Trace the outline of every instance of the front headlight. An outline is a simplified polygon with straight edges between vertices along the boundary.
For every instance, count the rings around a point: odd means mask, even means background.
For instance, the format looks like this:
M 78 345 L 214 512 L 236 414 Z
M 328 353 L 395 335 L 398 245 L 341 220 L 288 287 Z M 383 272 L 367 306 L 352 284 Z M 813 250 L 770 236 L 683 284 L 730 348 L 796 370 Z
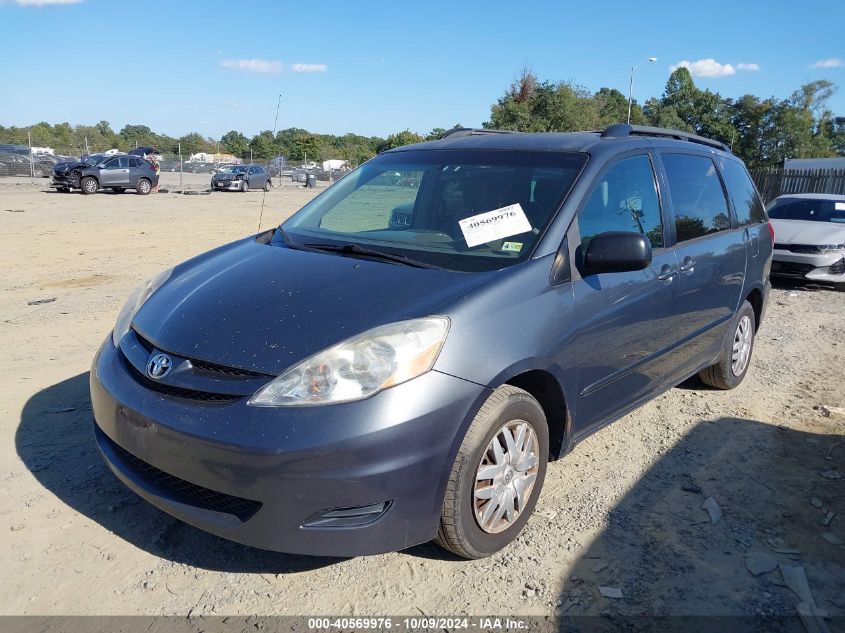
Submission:
M 845 250 L 845 242 L 840 244 L 836 244 L 822 245 L 817 246 L 818 250 L 822 253 L 829 252 L 833 252 L 843 250 Z
M 330 404 L 364 399 L 384 389 L 406 382 L 431 370 L 446 339 L 450 321 L 444 317 L 429 317 L 398 322 L 378 327 L 319 352 L 286 371 L 261 389 L 247 403 L 254 406 L 300 406 Z
M 160 273 L 149 280 L 136 289 L 129 298 L 121 310 L 117 318 L 112 334 L 112 340 L 115 347 L 119 346 L 120 341 L 128 331 L 134 317 L 145 302 L 172 274 L 172 268 Z

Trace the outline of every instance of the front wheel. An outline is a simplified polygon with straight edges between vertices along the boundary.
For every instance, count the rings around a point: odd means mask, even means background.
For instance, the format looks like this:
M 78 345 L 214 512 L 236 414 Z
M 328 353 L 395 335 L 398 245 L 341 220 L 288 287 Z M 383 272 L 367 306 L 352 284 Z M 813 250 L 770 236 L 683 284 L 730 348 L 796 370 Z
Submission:
M 88 195 L 93 194 L 97 192 L 99 188 L 99 184 L 94 177 L 89 176 L 81 179 L 81 187 L 82 193 Z
M 748 301 L 744 301 L 732 322 L 729 336 L 726 340 L 719 358 L 715 364 L 702 370 L 699 374 L 700 379 L 709 386 L 718 389 L 726 390 L 733 389 L 741 383 L 747 373 L 752 355 L 755 335 L 756 319 L 753 309 Z
M 481 408 L 466 433 L 449 476 L 441 513 L 440 526 L 436 541 L 442 547 L 464 558 L 475 559 L 486 557 L 504 548 L 518 536 L 534 510 L 545 476 L 548 454 L 548 426 L 542 407 L 528 392 L 506 384 L 493 392 Z
M 241 190 L 243 192 L 247 192 L 249 189 L 249 185 L 245 178 L 242 182 L 240 191 Z

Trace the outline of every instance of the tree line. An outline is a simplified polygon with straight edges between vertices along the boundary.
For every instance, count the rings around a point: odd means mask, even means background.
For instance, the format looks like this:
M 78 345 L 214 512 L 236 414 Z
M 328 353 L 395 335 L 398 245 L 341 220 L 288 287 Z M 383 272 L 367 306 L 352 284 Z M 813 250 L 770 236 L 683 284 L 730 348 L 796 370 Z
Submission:
M 771 97 L 764 99 L 748 94 L 735 99 L 726 98 L 715 92 L 697 88 L 688 69 L 681 67 L 672 73 L 660 98 L 649 98 L 644 104 L 633 103 L 630 123 L 683 130 L 723 142 L 750 167 L 781 166 L 785 158 L 845 156 L 845 117 L 835 117 L 827 105 L 836 88 L 829 80 L 818 80 L 805 84 L 785 99 Z M 524 69 L 492 108 L 490 120 L 483 125 L 488 128 L 527 131 L 566 131 L 602 129 L 627 119 L 628 103 L 626 96 L 616 89 L 602 88 L 594 93 L 580 86 L 567 82 L 540 81 L 529 67 Z
M 264 130 L 249 138 L 239 131 L 231 130 L 218 139 L 203 136 L 195 131 L 178 138 L 155 132 L 145 125 L 127 125 L 115 133 L 108 121 L 103 120 L 94 125 L 72 125 L 66 122 L 57 124 L 42 122 L 26 127 L 0 127 L 0 143 L 27 145 L 30 139 L 33 147 L 52 147 L 58 154 L 77 156 L 87 153 L 101 152 L 112 148 L 124 151 L 137 147 L 153 146 L 165 155 L 176 155 L 179 149 L 186 160 L 192 154 L 200 152 L 233 154 L 239 157 L 266 160 L 283 155 L 290 161 L 344 159 L 357 165 L 381 152 L 406 144 L 437 138 L 446 131 L 437 127 L 425 136 L 406 130 L 383 138 L 376 136 L 369 137 L 351 133 L 339 135 L 313 133 L 301 128 L 290 128 L 279 131 L 274 135 L 271 130 Z
M 835 117 L 827 105 L 836 88 L 829 80 L 818 80 L 803 85 L 786 99 L 762 98 L 748 94 L 735 99 L 722 97 L 719 93 L 698 88 L 686 67 L 673 71 L 662 95 L 632 106 L 631 123 L 681 129 L 724 142 L 751 167 L 782 165 L 784 158 L 845 156 L 845 117 Z M 0 143 L 26 144 L 30 135 L 34 146 L 52 146 L 59 154 L 75 155 L 114 148 L 124 151 L 140 146 L 153 146 L 165 154 L 176 154 L 180 147 L 184 158 L 196 152 L 230 153 L 243 158 L 265 160 L 281 155 L 290 161 L 344 159 L 358 165 L 378 153 L 402 145 L 438 138 L 448 130 L 438 127 L 423 135 L 407 130 L 383 138 L 377 136 L 317 134 L 301 128 L 289 128 L 274 133 L 267 129 L 249 138 L 235 129 L 216 139 L 192 132 L 178 138 L 154 132 L 145 125 L 126 125 L 116 133 L 105 120 L 93 125 L 50 124 L 44 121 L 28 127 L 0 127 Z M 629 101 L 619 90 L 604 87 L 594 93 L 571 82 L 540 81 L 531 69 L 526 66 L 491 108 L 490 120 L 483 124 L 486 128 L 526 131 L 557 131 L 598 130 L 627 119 Z

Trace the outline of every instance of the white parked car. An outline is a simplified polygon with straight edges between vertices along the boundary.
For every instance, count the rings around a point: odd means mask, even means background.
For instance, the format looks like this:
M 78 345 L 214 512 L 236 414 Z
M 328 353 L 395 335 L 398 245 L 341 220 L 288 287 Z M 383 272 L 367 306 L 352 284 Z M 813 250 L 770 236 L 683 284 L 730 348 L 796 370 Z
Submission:
M 793 194 L 780 196 L 769 204 L 767 209 L 775 234 L 775 240 L 771 272 L 773 276 L 803 278 L 814 281 L 836 284 L 841 289 L 845 289 L 845 196 L 830 194 Z

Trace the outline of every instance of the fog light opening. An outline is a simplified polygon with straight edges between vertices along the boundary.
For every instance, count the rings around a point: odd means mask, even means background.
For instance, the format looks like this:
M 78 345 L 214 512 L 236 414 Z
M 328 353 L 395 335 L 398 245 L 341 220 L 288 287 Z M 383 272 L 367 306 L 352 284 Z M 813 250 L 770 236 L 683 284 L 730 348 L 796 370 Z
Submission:
M 376 522 L 387 512 L 391 505 L 391 500 L 380 503 L 356 507 L 328 509 L 314 515 L 303 523 L 302 527 L 307 528 L 318 527 L 322 528 L 329 527 L 353 527 L 366 525 Z

